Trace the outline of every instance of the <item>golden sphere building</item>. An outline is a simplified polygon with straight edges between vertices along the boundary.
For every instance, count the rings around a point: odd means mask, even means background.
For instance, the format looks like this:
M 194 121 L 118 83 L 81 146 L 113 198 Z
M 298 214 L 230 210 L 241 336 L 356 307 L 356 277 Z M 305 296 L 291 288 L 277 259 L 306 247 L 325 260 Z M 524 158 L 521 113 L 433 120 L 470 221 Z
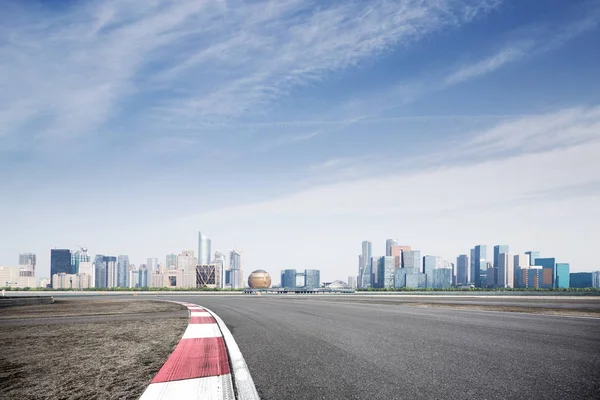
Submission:
M 248 284 L 250 288 L 255 289 L 265 289 L 270 287 L 271 283 L 271 277 L 266 271 L 262 270 L 255 270 L 249 275 L 248 280 Z

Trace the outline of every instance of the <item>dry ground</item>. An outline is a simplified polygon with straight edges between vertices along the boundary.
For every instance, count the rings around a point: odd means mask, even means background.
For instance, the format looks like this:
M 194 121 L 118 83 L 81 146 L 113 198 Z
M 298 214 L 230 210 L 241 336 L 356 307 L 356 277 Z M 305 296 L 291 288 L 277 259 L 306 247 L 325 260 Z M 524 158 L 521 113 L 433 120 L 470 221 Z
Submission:
M 49 305 L 21 306 L 0 309 L 0 399 L 134 399 L 140 396 L 180 339 L 187 325 L 187 311 L 182 306 L 172 303 L 153 301 L 68 299 Z

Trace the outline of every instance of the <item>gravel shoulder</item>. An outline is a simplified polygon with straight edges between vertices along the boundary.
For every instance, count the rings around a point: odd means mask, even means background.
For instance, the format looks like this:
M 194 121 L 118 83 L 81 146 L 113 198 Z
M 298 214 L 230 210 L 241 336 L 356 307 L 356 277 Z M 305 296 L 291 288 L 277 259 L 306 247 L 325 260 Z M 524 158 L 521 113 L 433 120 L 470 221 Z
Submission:
M 13 307 L 0 309 L 0 342 L 2 346 L 0 353 L 0 399 L 127 399 L 138 398 L 161 367 L 180 339 L 187 325 L 188 313 L 184 307 L 173 303 L 145 300 L 106 300 L 71 299 L 57 300 L 55 304 Z

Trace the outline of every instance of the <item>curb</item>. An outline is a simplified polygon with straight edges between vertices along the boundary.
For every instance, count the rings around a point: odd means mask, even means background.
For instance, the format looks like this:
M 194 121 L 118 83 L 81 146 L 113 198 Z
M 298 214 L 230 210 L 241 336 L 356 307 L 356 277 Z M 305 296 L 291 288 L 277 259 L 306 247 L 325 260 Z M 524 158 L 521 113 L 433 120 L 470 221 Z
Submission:
M 190 317 L 187 328 L 176 347 L 142 395 L 139 400 L 183 400 L 202 399 L 227 400 L 231 399 L 250 400 L 259 400 L 258 394 L 239 348 L 229 330 L 220 318 L 213 312 L 196 304 L 190 303 L 172 301 L 187 307 Z

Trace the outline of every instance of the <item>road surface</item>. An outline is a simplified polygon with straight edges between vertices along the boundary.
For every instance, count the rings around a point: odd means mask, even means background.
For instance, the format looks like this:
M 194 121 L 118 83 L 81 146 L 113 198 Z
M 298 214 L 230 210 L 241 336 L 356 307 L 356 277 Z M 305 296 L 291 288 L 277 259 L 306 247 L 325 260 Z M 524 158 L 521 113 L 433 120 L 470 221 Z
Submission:
M 158 298 L 198 303 L 211 309 L 224 320 L 232 332 L 245 358 L 262 399 L 532 399 L 596 399 L 600 397 L 600 319 L 538 315 L 430 307 L 425 308 L 396 304 L 390 300 L 367 302 L 349 297 L 221 296 L 183 296 L 165 295 Z

